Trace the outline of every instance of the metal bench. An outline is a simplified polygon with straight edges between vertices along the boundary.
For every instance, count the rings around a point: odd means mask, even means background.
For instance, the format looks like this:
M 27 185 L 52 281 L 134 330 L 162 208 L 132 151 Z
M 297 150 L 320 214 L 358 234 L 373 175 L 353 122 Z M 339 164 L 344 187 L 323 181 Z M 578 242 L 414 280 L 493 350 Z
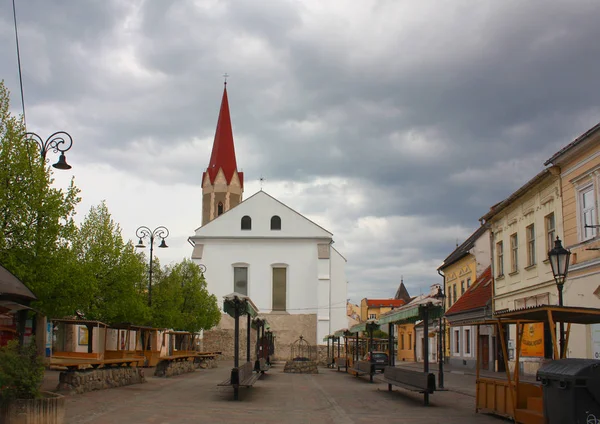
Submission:
M 435 375 L 432 373 L 427 373 L 420 371 L 387 366 L 384 370 L 384 376 L 383 380 L 388 384 L 388 391 L 392 390 L 391 386 L 395 385 L 411 391 L 419 392 L 424 394 L 424 404 L 428 406 L 429 400 L 429 394 L 433 394 L 436 389 Z
M 263 374 L 271 368 L 270 364 L 268 364 L 266 359 L 264 358 L 259 358 L 255 363 L 255 371 Z
M 335 360 L 335 366 L 337 367 L 337 371 L 340 371 L 340 368 L 344 368 L 347 367 L 348 364 L 347 359 L 346 357 L 336 357 Z
M 354 363 L 353 367 L 348 370 L 354 372 L 356 377 L 363 375 L 368 374 L 370 378 L 369 380 L 372 384 L 373 380 L 373 377 L 375 373 L 375 369 L 374 364 L 369 361 L 359 361 Z
M 232 386 L 234 389 L 234 400 L 238 400 L 239 396 L 239 387 L 250 387 L 260 378 L 261 374 L 254 372 L 254 364 L 251 362 L 246 362 L 241 366 L 236 368 L 232 368 L 230 378 L 218 384 L 218 386 Z

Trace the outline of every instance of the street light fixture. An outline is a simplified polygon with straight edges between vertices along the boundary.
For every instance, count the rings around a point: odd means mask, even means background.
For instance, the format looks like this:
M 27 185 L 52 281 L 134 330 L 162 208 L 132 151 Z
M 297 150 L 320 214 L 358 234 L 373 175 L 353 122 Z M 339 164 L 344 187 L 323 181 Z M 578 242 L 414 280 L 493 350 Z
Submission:
M 557 235 L 554 248 L 548 252 L 548 257 L 551 265 L 552 271 L 558 290 L 558 294 L 559 306 L 563 306 L 563 288 L 567 277 L 571 252 L 563 247 L 561 241 Z M 560 328 L 560 358 L 564 357 L 564 346 L 565 342 L 564 337 L 564 324 L 561 320 L 559 324 Z
M 438 386 L 440 389 L 444 389 L 444 369 L 445 339 L 444 341 L 445 333 L 445 323 L 444 318 L 442 315 L 439 319 L 438 327 L 439 329 L 438 343 L 439 347 L 438 360 Z M 437 293 L 433 297 L 441 301 L 441 306 L 445 312 L 445 302 L 446 296 L 441 286 L 439 286 Z
M 25 140 L 32 141 L 36 143 L 40 151 L 40 156 L 45 163 L 47 153 L 51 150 L 55 153 L 60 152 L 59 161 L 51 166 L 55 168 L 63 170 L 71 169 L 71 166 L 67 162 L 65 152 L 71 148 L 73 143 L 72 137 L 67 133 L 63 131 L 59 131 L 52 134 L 44 141 L 38 134 L 31 132 L 25 133 Z
M 139 239 L 138 244 L 134 247 L 139 248 L 144 248 L 146 247 L 143 242 L 144 239 L 148 238 L 150 243 L 149 275 L 148 298 L 148 306 L 150 307 L 152 303 L 152 289 L 153 259 L 153 253 L 154 241 L 157 237 L 161 239 L 161 242 L 158 247 L 161 248 L 167 248 L 165 240 L 169 234 L 169 230 L 163 226 L 158 227 L 152 231 L 147 226 L 140 226 L 136 231 L 136 235 Z

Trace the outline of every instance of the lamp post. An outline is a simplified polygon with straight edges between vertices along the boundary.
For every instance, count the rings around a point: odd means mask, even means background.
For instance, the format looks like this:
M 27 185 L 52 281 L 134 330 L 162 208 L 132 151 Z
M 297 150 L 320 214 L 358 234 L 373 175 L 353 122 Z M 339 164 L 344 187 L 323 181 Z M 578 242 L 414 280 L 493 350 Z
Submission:
M 563 288 L 567 276 L 571 252 L 563 247 L 561 241 L 557 235 L 554 248 L 548 252 L 548 257 L 551 265 L 552 271 L 558 290 L 558 294 L 559 306 L 563 306 Z M 560 331 L 560 358 L 563 358 L 564 354 L 564 346 L 565 342 L 564 337 L 564 323 L 559 321 Z
M 439 345 L 438 362 L 438 385 L 440 389 L 444 389 L 444 353 L 445 351 L 444 346 L 445 326 L 444 317 L 440 316 L 438 325 L 439 331 L 438 343 Z M 445 310 L 445 300 L 446 296 L 440 285 L 434 298 L 441 300 L 442 305 L 442 309 Z
M 148 300 L 148 306 L 151 306 L 152 302 L 152 285 L 153 263 L 153 251 L 154 241 L 157 237 L 161 239 L 161 242 L 158 248 L 167 248 L 165 241 L 169 234 L 169 232 L 167 228 L 163 226 L 158 227 L 152 231 L 147 226 L 140 226 L 136 231 L 136 235 L 139 239 L 138 244 L 134 247 L 139 248 L 143 248 L 147 247 L 143 243 L 143 239 L 149 238 L 150 246 L 149 273 Z
M 47 153 L 51 150 L 55 153 L 60 152 L 59 161 L 51 166 L 55 168 L 63 170 L 71 169 L 71 166 L 67 163 L 65 153 L 67 151 L 72 147 L 73 141 L 71 136 L 67 133 L 63 131 L 59 131 L 52 134 L 44 141 L 38 134 L 31 132 L 27 132 L 24 136 L 26 141 L 32 141 L 36 143 L 40 151 L 41 160 L 45 162 Z

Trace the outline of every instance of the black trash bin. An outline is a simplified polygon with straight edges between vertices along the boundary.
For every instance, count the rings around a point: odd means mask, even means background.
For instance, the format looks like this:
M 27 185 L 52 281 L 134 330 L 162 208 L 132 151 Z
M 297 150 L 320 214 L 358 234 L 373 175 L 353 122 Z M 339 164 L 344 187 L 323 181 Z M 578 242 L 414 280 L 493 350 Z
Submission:
M 544 413 L 548 424 L 600 424 L 600 360 L 569 358 L 549 362 L 541 367 L 537 373 L 537 380 L 542 382 Z

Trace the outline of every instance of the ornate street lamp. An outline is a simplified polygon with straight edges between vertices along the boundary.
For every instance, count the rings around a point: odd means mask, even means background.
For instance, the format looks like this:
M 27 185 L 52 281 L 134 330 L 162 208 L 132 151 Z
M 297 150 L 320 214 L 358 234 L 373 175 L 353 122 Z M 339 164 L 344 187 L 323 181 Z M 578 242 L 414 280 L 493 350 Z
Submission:
M 158 227 L 152 231 L 147 226 L 141 226 L 136 231 L 136 235 L 139 239 L 138 244 L 134 247 L 139 248 L 143 248 L 147 247 L 143 243 L 143 239 L 149 238 L 150 244 L 149 274 L 148 299 L 148 306 L 151 306 L 152 300 L 152 289 L 153 259 L 153 247 L 155 238 L 160 238 L 161 242 L 158 248 L 167 248 L 165 241 L 169 234 L 169 232 L 167 228 L 163 226 Z
M 444 389 L 444 360 L 445 348 L 444 344 L 445 328 L 445 323 L 444 318 L 442 315 L 439 319 L 438 327 L 439 329 L 438 343 L 439 347 L 438 360 L 438 386 L 440 389 Z M 437 292 L 433 297 L 440 300 L 443 309 L 445 312 L 445 300 L 446 296 L 440 285 Z
M 557 235 L 554 248 L 548 252 L 548 257 L 551 265 L 552 271 L 558 290 L 559 306 L 563 306 L 563 288 L 567 277 L 571 252 L 563 247 L 561 241 Z M 562 358 L 564 354 L 564 324 L 561 320 L 560 324 L 560 357 Z
M 45 163 L 47 152 L 51 150 L 55 153 L 60 152 L 59 161 L 51 166 L 55 168 L 63 170 L 71 169 L 71 166 L 67 162 L 65 152 L 71 148 L 73 143 L 72 137 L 67 133 L 63 131 L 52 133 L 45 141 L 37 134 L 32 132 L 25 133 L 25 140 L 32 141 L 36 143 L 40 151 L 40 156 Z

